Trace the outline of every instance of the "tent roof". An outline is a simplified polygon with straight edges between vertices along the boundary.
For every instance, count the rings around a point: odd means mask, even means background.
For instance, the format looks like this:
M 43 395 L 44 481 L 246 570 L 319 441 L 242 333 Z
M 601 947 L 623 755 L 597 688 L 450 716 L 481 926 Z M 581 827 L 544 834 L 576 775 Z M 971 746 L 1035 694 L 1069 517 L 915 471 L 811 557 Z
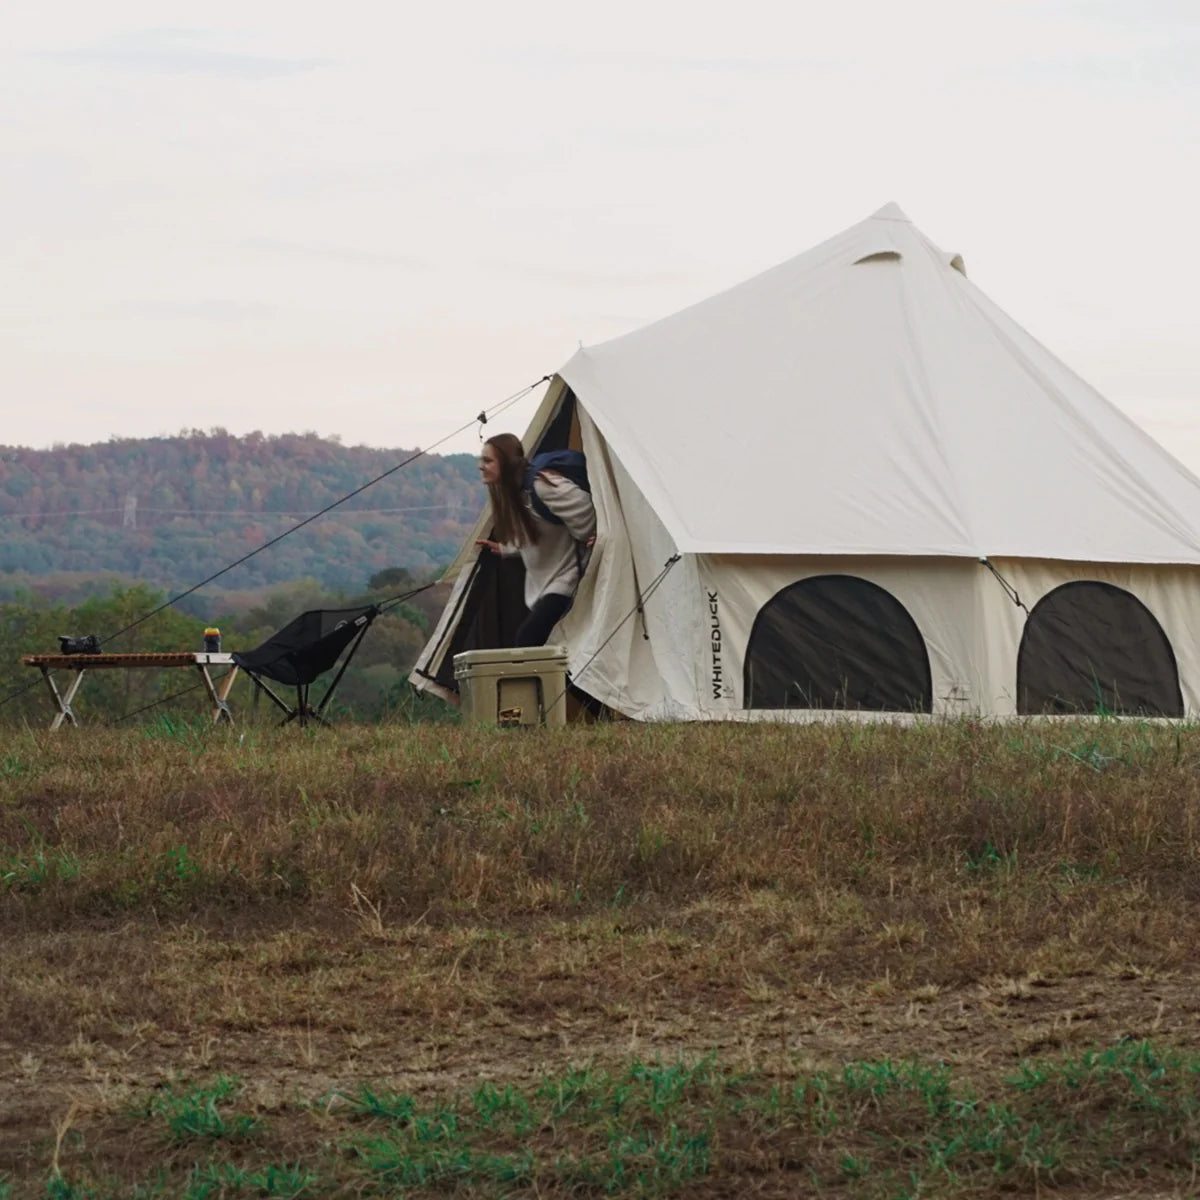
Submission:
M 815 248 L 723 293 L 622 337 L 578 351 L 560 371 L 683 552 L 755 554 L 854 554 L 996 556 L 1118 562 L 1200 563 L 1200 481 L 984 296 L 964 275 L 961 259 L 938 250 L 894 204 Z

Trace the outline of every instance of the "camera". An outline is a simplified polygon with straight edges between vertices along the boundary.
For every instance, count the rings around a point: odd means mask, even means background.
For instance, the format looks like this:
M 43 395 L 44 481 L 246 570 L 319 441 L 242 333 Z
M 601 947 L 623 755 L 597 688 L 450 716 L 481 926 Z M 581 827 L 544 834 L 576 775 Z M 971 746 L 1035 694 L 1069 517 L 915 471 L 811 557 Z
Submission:
M 93 654 L 99 654 L 101 650 L 100 641 L 97 635 L 92 634 L 79 637 L 59 635 L 60 653 L 66 655 Z

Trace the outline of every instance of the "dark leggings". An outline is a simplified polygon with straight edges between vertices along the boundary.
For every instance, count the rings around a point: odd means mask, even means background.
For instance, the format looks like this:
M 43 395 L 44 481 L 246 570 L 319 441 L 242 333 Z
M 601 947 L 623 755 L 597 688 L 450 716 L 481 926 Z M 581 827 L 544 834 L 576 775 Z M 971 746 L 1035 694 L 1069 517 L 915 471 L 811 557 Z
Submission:
M 517 630 L 514 641 L 514 646 L 520 647 L 545 645 L 553 628 L 571 606 L 574 597 L 551 593 L 538 598 Z

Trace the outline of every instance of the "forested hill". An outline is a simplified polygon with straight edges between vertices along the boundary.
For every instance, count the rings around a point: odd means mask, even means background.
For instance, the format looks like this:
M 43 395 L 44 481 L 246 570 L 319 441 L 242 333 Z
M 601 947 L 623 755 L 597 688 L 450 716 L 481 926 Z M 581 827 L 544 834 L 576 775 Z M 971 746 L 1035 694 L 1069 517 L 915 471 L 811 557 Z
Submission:
M 412 450 L 350 447 L 310 434 L 237 437 L 217 429 L 172 437 L 111 440 L 101 444 L 60 446 L 47 450 L 0 447 L 0 581 L 62 573 L 115 573 L 172 589 L 195 583 L 403 461 Z M 400 566 L 421 575 L 453 558 L 478 514 L 483 497 L 472 455 L 421 457 L 223 577 L 222 586 L 243 590 L 309 577 L 334 588 L 355 588 L 381 569 Z

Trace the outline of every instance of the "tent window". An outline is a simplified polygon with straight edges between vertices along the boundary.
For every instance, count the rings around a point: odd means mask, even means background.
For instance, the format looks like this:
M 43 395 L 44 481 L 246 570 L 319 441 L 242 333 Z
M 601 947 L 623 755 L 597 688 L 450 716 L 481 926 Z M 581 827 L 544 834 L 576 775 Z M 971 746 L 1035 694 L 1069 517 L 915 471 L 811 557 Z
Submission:
M 931 712 L 932 686 L 929 659 L 922 636 L 906 609 L 887 590 L 860 578 L 841 574 L 809 578 L 782 589 L 758 613 L 751 634 L 744 667 L 745 707 L 754 709 L 821 708 Z
M 1022 714 L 1053 713 L 1110 713 L 1182 717 L 1184 713 L 1176 660 L 1170 642 L 1153 614 L 1133 594 L 1105 582 L 1081 581 L 1061 585 L 1037 603 L 1027 621 L 1018 652 L 1017 669 L 1018 712 Z

